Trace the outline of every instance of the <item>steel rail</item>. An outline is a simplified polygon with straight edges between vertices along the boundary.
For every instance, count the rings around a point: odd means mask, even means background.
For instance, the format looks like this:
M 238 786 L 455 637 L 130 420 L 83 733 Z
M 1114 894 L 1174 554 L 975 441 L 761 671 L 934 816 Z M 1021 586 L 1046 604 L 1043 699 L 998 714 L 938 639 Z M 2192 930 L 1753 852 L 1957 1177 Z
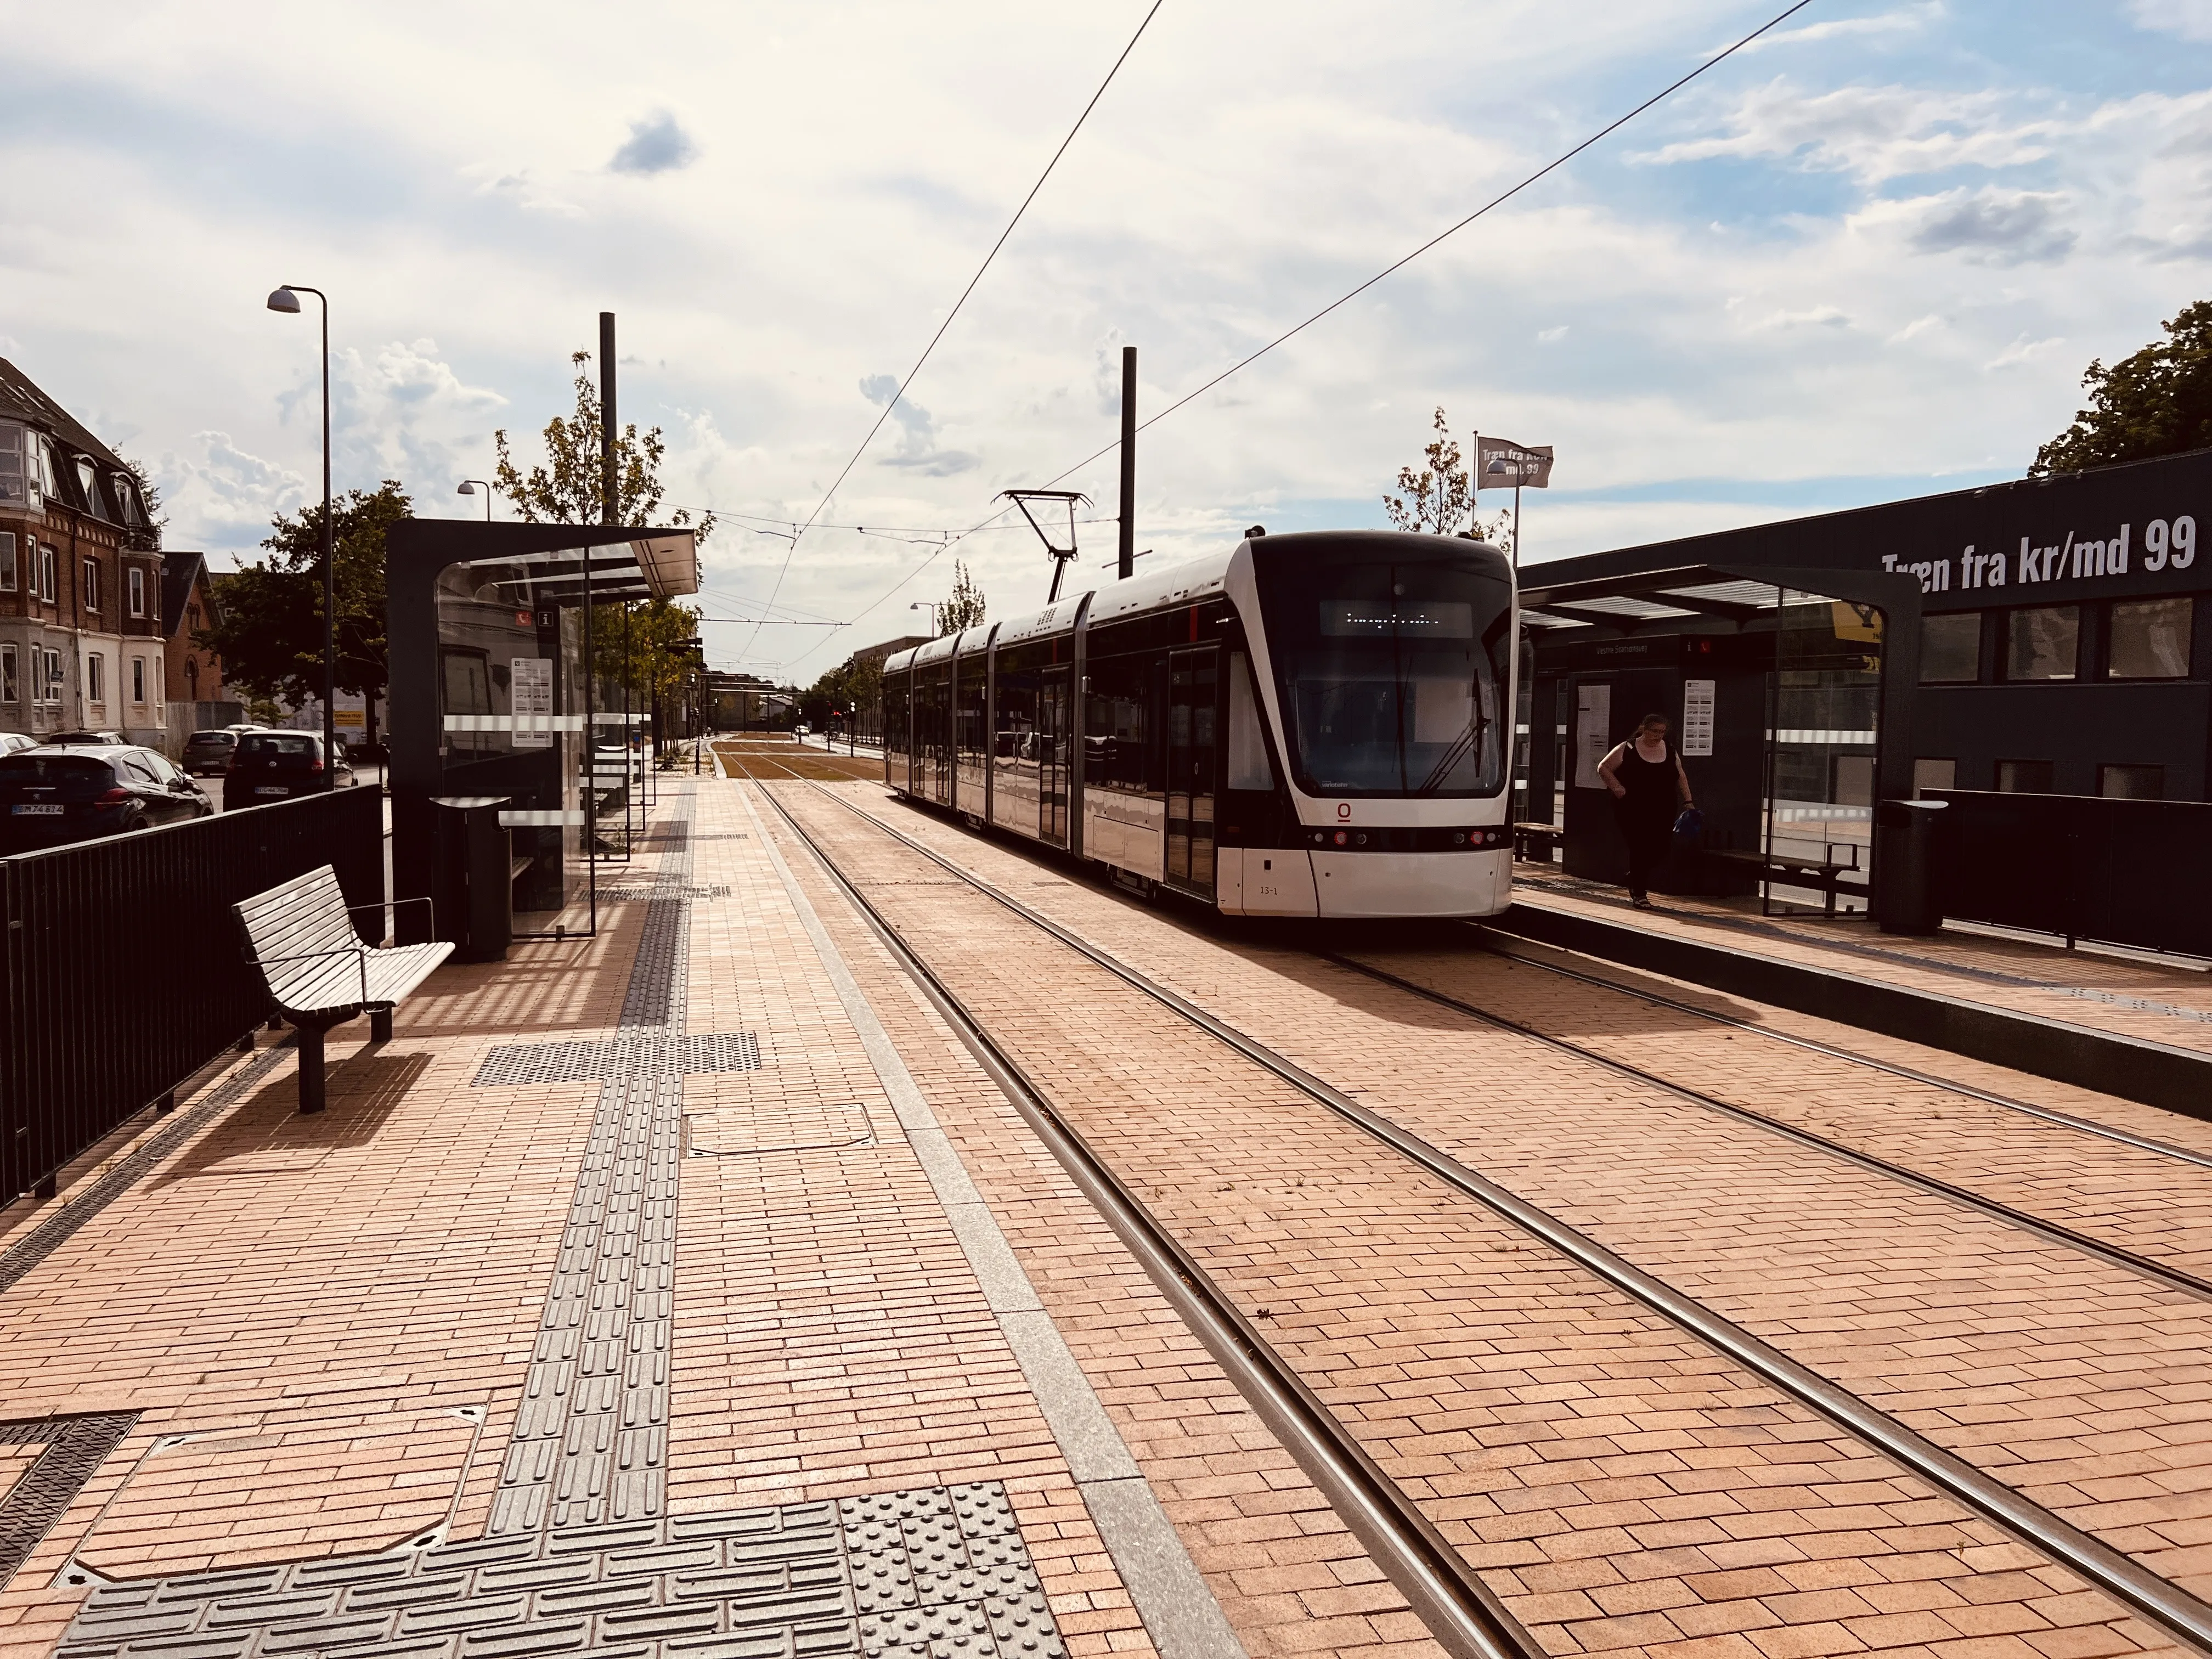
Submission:
M 2200 1654 L 2212 1656 L 2212 1605 L 1922 1435 L 1881 1408 L 1811 1370 L 1723 1315 L 1638 1267 L 1574 1226 L 1530 1203 L 1146 975 L 840 796 L 809 781 L 818 792 L 1176 1013 L 1668 1322 L 1692 1334 L 1835 1425 L 1875 1448 L 1961 1505 L 2074 1573 Z M 848 892 L 853 885 L 833 870 Z
M 1545 1659 L 1545 1651 L 1385 1472 L 1370 1457 L 1212 1279 L 1060 1113 L 1049 1098 L 770 790 L 758 792 L 804 845 L 1122 1241 L 1247 1400 L 1273 1431 L 1442 1644 L 1461 1659 Z
M 1338 952 L 1320 951 L 1322 959 L 1455 1012 L 1498 1030 L 1523 1036 L 1675 1096 L 1707 1110 L 1725 1115 L 1858 1167 L 1971 1208 L 1990 1218 L 2197 1297 L 2212 1301 L 2211 1281 L 1915 1170 L 1901 1165 L 1577 1043 Z
M 2166 1158 L 2212 1169 L 2212 1156 L 2142 1134 L 2008 1097 L 1966 1083 L 1888 1061 L 1817 1039 L 1784 1031 L 1549 961 L 1509 947 L 1499 941 L 1504 936 L 1479 922 L 1470 922 L 1486 950 L 1548 972 L 1744 1030 L 1784 1043 L 1864 1066 Z

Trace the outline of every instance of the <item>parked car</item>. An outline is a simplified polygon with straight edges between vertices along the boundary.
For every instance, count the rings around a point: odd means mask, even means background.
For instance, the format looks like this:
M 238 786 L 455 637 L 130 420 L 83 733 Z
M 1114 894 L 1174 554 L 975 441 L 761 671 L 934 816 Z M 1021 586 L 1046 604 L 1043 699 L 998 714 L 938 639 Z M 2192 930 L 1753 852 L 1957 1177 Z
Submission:
M 194 775 L 221 775 L 227 767 L 240 734 L 236 727 L 225 727 L 191 732 L 184 748 L 181 763 L 186 772 Z
M 235 810 L 352 786 L 356 780 L 351 767 L 342 758 L 327 766 L 320 734 L 297 732 L 252 731 L 240 734 L 224 772 L 224 810 Z
M 23 733 L 0 731 L 0 757 L 38 745 L 39 739 Z
M 0 848 L 11 854 L 146 829 L 161 823 L 209 816 L 215 807 L 196 783 L 155 751 L 131 745 L 57 748 L 46 744 L 0 757 Z
M 55 733 L 41 740 L 46 745 L 59 747 L 95 746 L 100 747 L 132 747 L 125 734 L 112 731 L 79 730 Z

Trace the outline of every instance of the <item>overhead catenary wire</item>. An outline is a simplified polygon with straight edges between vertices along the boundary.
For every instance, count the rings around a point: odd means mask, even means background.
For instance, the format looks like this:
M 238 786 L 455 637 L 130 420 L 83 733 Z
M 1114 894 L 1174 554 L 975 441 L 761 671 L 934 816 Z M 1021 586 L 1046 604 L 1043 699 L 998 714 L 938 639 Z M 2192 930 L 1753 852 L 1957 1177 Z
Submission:
M 827 506 L 918 375 L 1104 94 L 1165 0 L 1154 2 L 1030 189 L 909 371 L 902 380 L 854 453 L 846 463 L 807 520 L 794 531 L 768 601 L 773 606 L 799 539 Z
M 1812 3 L 1812 0 L 1796 0 L 1771 19 L 1468 214 L 1141 422 L 1134 429 L 1141 433 L 1200 398 L 1397 271 L 1519 194 L 1767 33 Z M 855 623 L 896 594 L 945 550 L 991 526 L 1009 509 L 1002 508 L 928 555 L 874 600 L 851 617 Z M 1119 449 L 1120 437 L 1047 481 L 1045 487 L 1054 486 Z

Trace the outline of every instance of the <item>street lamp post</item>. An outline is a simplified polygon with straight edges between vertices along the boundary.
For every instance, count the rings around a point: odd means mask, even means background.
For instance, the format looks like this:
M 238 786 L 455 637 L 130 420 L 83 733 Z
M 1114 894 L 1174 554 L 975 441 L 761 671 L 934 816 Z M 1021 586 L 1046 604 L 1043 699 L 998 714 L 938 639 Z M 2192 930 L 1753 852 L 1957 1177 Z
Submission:
M 924 601 L 910 602 L 909 610 L 925 610 L 929 613 L 930 625 L 933 636 L 939 632 L 937 618 L 938 606 L 936 602 Z
M 321 290 L 302 284 L 286 284 L 271 292 L 266 302 L 269 310 L 294 315 L 301 311 L 298 295 L 301 292 L 314 295 L 320 305 L 322 359 L 323 491 L 321 527 L 321 558 L 323 581 L 324 660 L 323 732 L 326 775 L 335 781 L 337 758 L 335 715 L 336 672 L 335 629 L 335 581 L 331 494 L 330 356 L 327 297 Z
M 485 510 L 485 521 L 489 524 L 492 514 L 492 490 L 489 483 L 482 480 L 465 479 L 459 484 L 456 494 L 473 496 L 482 491 Z

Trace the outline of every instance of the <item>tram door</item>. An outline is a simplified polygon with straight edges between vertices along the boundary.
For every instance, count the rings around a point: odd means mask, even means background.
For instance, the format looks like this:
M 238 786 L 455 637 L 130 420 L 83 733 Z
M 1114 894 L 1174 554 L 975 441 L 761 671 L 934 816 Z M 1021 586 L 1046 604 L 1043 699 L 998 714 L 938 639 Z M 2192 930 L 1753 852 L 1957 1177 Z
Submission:
M 1211 899 L 1215 889 L 1215 831 L 1214 815 L 1219 652 L 1210 647 L 1170 653 L 1168 743 L 1166 879 L 1173 884 Z
M 1039 835 L 1047 843 L 1064 847 L 1067 844 L 1067 821 L 1070 722 L 1069 716 L 1069 670 L 1047 672 L 1039 688 L 1034 738 L 1039 765 Z

